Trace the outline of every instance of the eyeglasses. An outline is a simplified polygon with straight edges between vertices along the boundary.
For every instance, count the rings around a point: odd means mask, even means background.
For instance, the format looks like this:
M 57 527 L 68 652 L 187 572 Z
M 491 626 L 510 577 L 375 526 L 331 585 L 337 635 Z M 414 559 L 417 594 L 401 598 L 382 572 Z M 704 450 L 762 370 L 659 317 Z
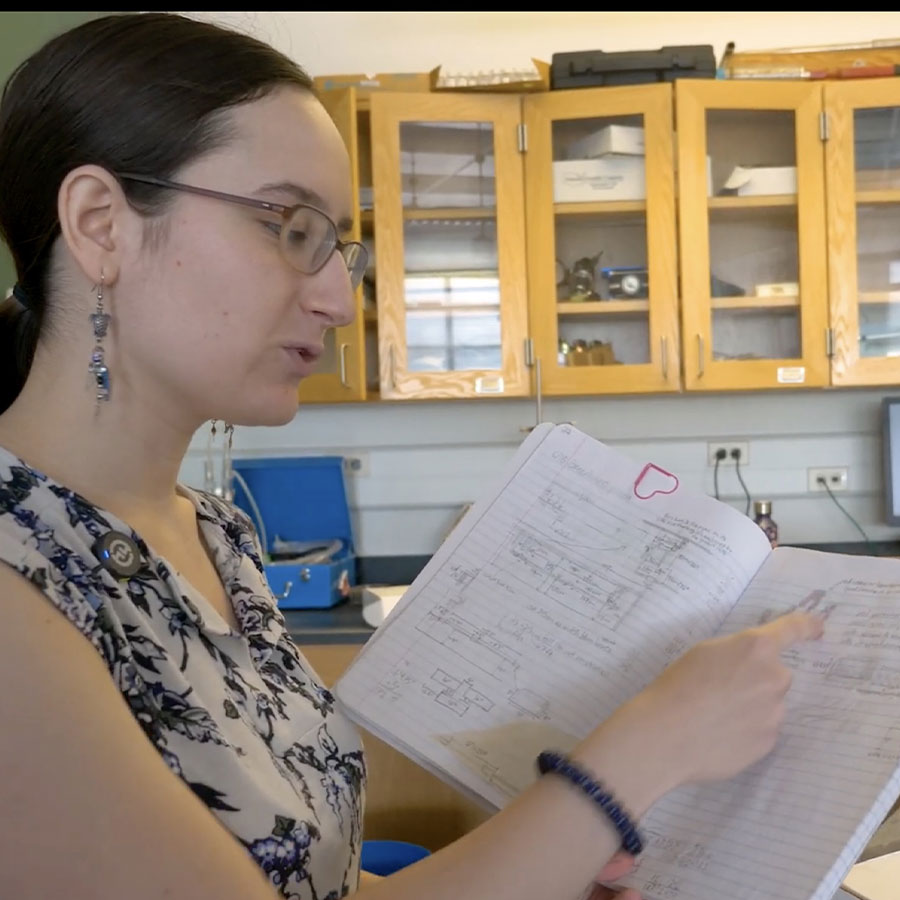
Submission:
M 359 287 L 365 273 L 368 261 L 368 251 L 360 242 L 340 240 L 337 226 L 326 213 L 314 206 L 304 203 L 289 206 L 217 191 L 154 177 L 127 173 L 117 173 L 117 177 L 121 179 L 199 195 L 268 211 L 280 216 L 281 221 L 270 224 L 277 229 L 282 255 L 291 266 L 302 273 L 312 275 L 324 267 L 335 250 L 340 253 L 347 267 L 353 289 Z

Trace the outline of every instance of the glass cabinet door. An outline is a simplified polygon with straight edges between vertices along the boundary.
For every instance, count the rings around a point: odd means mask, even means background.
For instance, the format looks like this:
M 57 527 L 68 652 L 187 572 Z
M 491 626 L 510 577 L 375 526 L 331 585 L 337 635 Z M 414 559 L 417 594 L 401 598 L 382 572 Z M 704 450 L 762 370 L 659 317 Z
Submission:
M 345 326 L 329 329 L 324 336 L 324 352 L 317 365 L 316 373 L 302 381 L 299 390 L 299 403 L 358 401 L 366 398 L 365 347 L 365 326 L 362 308 L 362 288 L 357 293 L 357 313 L 353 322 Z M 359 178 L 358 101 L 356 88 L 322 91 L 322 101 L 342 135 L 350 157 L 353 197 L 359 198 Z M 354 199 L 353 226 L 347 240 L 362 240 L 361 215 L 358 200 Z
M 761 84 L 679 81 L 675 87 L 679 152 L 680 248 L 683 279 L 682 313 L 686 387 L 700 389 L 822 386 L 828 379 L 823 157 L 819 135 L 821 86 L 781 83 Z
M 827 149 L 828 226 L 831 251 L 831 296 L 834 337 L 834 384 L 895 384 L 900 376 L 900 93 L 894 79 L 866 79 L 866 83 L 825 86 L 825 102 L 830 132 Z
M 372 97 L 372 128 L 375 229 L 377 234 L 376 285 L 380 382 L 382 398 L 523 395 L 530 390 L 523 357 L 526 322 L 526 277 L 522 255 L 525 244 L 521 163 L 516 143 L 520 108 L 517 97 L 437 96 L 433 94 L 395 94 Z
M 526 182 L 531 328 L 544 392 L 549 394 L 616 393 L 678 389 L 679 380 L 671 87 L 665 84 L 630 88 L 572 91 L 527 97 L 524 102 L 527 129 Z

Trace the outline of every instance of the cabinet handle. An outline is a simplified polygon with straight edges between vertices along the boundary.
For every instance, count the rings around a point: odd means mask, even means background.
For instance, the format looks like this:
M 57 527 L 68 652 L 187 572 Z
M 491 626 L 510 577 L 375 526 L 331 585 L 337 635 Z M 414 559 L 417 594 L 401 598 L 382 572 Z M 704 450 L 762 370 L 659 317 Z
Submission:
M 293 581 L 287 580 L 284 587 L 284 591 L 280 594 L 276 596 L 276 600 L 282 600 L 287 599 L 291 592 L 293 585 Z
M 697 376 L 698 378 L 703 377 L 705 370 L 705 346 L 703 336 L 698 333 L 697 335 L 698 351 L 698 369 Z
M 341 387 L 349 388 L 346 378 L 346 352 L 349 346 L 346 342 L 340 345 L 339 355 L 340 379 Z
M 536 389 L 536 422 L 534 426 L 519 428 L 523 432 L 531 432 L 536 427 L 542 423 L 542 374 L 541 359 L 535 356 L 534 362 Z
M 662 335 L 661 340 L 661 363 L 662 373 L 664 380 L 667 380 L 668 366 L 668 354 L 667 337 Z

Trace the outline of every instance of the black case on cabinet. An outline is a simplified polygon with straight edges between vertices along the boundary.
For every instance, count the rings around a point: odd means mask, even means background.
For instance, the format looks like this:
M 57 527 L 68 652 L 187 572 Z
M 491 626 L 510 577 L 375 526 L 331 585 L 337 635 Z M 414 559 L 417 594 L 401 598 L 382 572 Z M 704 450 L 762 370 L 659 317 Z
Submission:
M 664 47 L 656 51 L 639 51 L 605 52 L 600 50 L 554 53 L 551 59 L 551 89 L 623 85 L 674 81 L 678 78 L 716 78 L 717 65 L 712 45 L 684 45 Z

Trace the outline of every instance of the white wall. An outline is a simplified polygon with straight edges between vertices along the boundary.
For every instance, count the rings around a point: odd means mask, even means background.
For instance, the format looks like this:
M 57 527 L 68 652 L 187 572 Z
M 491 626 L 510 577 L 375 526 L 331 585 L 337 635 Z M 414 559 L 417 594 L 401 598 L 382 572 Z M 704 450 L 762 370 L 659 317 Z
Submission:
M 549 62 L 553 52 L 600 49 L 609 51 L 659 48 L 664 45 L 713 44 L 717 60 L 728 41 L 735 41 L 737 51 L 766 48 L 900 37 L 900 13 L 858 12 L 827 13 L 627 12 L 387 12 L 315 13 L 283 12 L 277 13 L 199 13 L 264 38 L 299 61 L 312 74 L 365 73 L 427 71 L 438 65 L 462 69 L 488 69 L 528 62 L 532 56 Z
M 900 530 L 883 526 L 879 403 L 883 395 L 900 394 L 900 385 L 894 390 L 848 390 L 545 400 L 544 419 L 575 422 L 578 427 L 638 458 L 651 459 L 680 475 L 685 485 L 713 493 L 712 469 L 706 465 L 707 440 L 738 439 L 750 441 L 750 463 L 741 469 L 753 497 L 771 499 L 784 542 L 860 541 L 859 532 L 827 495 L 806 493 L 808 466 L 849 466 L 849 491 L 836 496 L 873 539 L 898 539 Z M 313 74 L 425 71 L 439 64 L 466 71 L 516 65 L 534 56 L 549 61 L 554 51 L 652 49 L 669 44 L 713 44 L 717 58 L 732 39 L 740 50 L 900 37 L 900 13 L 490 13 L 199 13 L 262 37 L 293 56 Z M 369 556 L 431 553 L 459 511 L 503 465 L 535 419 L 533 400 L 489 400 L 471 402 L 364 404 L 304 408 L 290 425 L 276 429 L 237 429 L 235 454 L 259 456 L 335 452 L 361 458 L 363 469 L 348 482 L 359 554 Z M 186 482 L 201 484 L 206 434 L 198 434 L 182 473 Z M 720 470 L 720 488 L 726 499 L 743 510 L 743 494 L 732 467 Z

